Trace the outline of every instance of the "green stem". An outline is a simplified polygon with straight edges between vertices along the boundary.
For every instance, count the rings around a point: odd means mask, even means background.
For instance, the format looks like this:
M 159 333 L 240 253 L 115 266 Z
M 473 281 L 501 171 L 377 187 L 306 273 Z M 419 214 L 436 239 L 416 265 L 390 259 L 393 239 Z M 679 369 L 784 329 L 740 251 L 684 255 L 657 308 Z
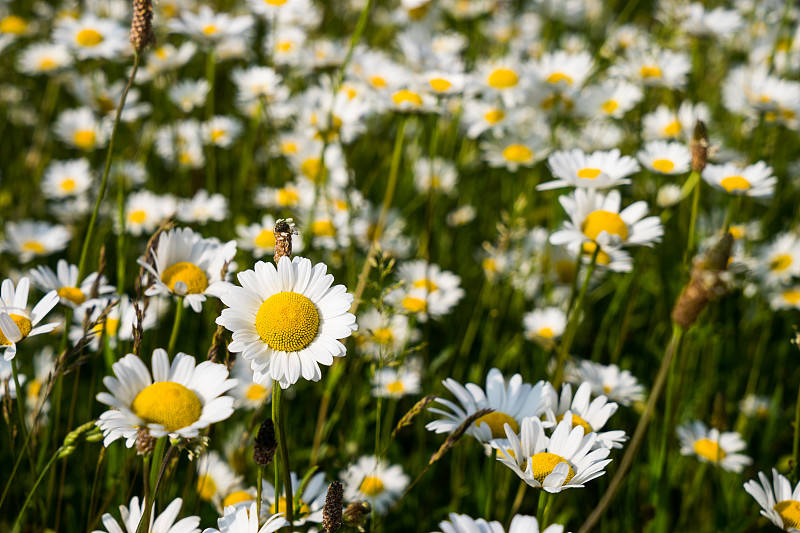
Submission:
M 542 489 L 540 491 L 536 514 L 539 525 L 540 530 L 546 527 L 547 516 L 549 508 L 549 493 Z
M 695 228 L 700 196 L 700 187 L 699 180 L 700 176 L 698 172 L 692 171 L 687 181 L 693 183 L 692 199 L 692 203 L 686 250 L 685 250 L 683 263 L 685 264 L 691 255 L 691 251 L 693 250 L 696 236 L 695 233 Z
M 206 102 L 206 120 L 209 121 L 214 117 L 215 77 L 215 53 L 213 48 L 209 50 L 206 60 L 206 77 L 209 87 L 209 91 Z M 206 178 L 207 186 L 210 192 L 217 192 L 217 188 L 215 168 L 215 147 L 212 142 L 208 148 L 207 152 L 206 173 Z
M 183 312 L 184 308 L 184 302 L 182 296 L 177 299 L 176 311 L 173 324 L 168 346 L 168 354 L 173 354 L 174 349 L 176 344 Z
M 793 442 L 793 449 L 792 456 L 793 460 L 792 471 L 792 480 L 793 484 L 797 482 L 800 462 L 800 387 L 798 387 L 798 393 L 795 411 L 794 431 Z
M 489 521 L 493 511 L 493 497 L 496 491 L 493 483 L 497 460 L 497 449 L 493 447 L 490 462 L 486 471 L 486 497 L 484 513 L 484 518 Z
M 257 495 L 256 501 L 258 504 L 256 507 L 258 521 L 259 525 L 261 522 L 260 518 L 261 514 L 261 506 L 260 502 L 262 502 L 262 487 L 263 481 L 264 467 L 259 466 L 257 470 L 257 485 L 256 489 Z
M 21 434 L 25 437 L 26 443 L 28 433 L 25 418 L 25 407 L 21 397 L 23 393 L 18 376 L 19 373 L 17 359 L 15 356 L 11 361 L 12 373 L 15 389 L 15 396 L 21 429 L 20 427 Z M 27 450 L 24 450 L 20 453 L 25 454 Z M 32 458 L 31 456 L 31 464 L 33 468 Z
M 39 485 L 47 473 L 62 451 L 64 447 L 62 446 L 57 449 L 43 469 L 27 496 L 25 501 L 20 509 L 11 531 L 13 533 L 17 533 L 20 529 L 21 521 L 29 504 Z
M 292 528 L 293 518 L 293 488 L 291 482 L 291 471 L 289 463 L 288 450 L 286 444 L 286 439 L 284 423 L 284 410 L 281 401 L 281 387 L 278 381 L 274 379 L 273 384 L 273 418 L 279 450 L 280 460 L 283 472 L 284 484 L 284 496 L 286 511 L 286 519 L 289 523 L 289 527 Z M 276 467 L 276 482 L 275 495 L 276 511 L 280 506 L 279 492 L 277 487 L 278 473 L 277 464 Z
M 151 491 L 150 478 L 150 473 L 151 455 L 145 455 L 143 458 L 143 474 L 144 490 L 145 494 L 142 511 L 142 515 L 136 530 L 136 533 L 146 533 L 149 528 L 150 517 L 153 500 L 153 495 Z

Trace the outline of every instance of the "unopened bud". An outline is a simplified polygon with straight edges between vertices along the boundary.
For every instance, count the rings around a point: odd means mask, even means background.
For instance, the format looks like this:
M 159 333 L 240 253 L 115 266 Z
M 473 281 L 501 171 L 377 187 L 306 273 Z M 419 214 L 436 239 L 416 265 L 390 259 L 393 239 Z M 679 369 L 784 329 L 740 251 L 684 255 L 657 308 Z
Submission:
M 271 463 L 276 452 L 278 444 L 276 438 L 274 425 L 272 419 L 266 419 L 261 425 L 255 439 L 253 450 L 253 458 L 255 463 L 260 467 L 265 467 Z
M 700 173 L 704 170 L 707 162 L 709 144 L 708 142 L 706 126 L 701 120 L 697 120 L 690 145 L 691 157 L 691 167 L 693 171 Z
M 156 438 L 151 436 L 147 428 L 139 428 L 137 434 L 136 443 L 137 453 L 140 455 L 146 455 L 152 453 L 155 447 L 157 440 Z
M 363 524 L 366 518 L 369 514 L 371 510 L 370 504 L 365 501 L 358 501 L 350 504 L 344 511 L 342 518 L 343 523 L 345 526 L 358 528 L 360 531 L 364 531 Z
M 323 519 L 322 524 L 324 529 L 331 533 L 336 531 L 342 526 L 343 504 L 343 485 L 338 481 L 333 481 L 329 486 L 326 496 L 325 503 L 323 509 Z

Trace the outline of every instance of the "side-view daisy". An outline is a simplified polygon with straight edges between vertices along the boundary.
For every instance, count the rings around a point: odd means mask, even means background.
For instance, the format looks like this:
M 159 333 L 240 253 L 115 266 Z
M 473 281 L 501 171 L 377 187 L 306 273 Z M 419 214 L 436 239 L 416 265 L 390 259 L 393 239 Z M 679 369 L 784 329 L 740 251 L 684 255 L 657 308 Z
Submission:
M 591 383 L 585 382 L 579 386 L 573 397 L 570 383 L 563 384 L 560 398 L 551 383 L 545 383 L 545 398 L 547 402 L 546 416 L 551 423 L 561 422 L 570 412 L 573 426 L 579 425 L 584 428 L 585 434 L 592 432 L 597 434 L 595 447 L 616 448 L 622 448 L 624 442 L 627 438 L 625 432 L 621 430 L 601 431 L 611 417 L 617 410 L 618 404 L 608 401 L 606 397 L 601 395 L 590 401 L 591 389 Z
M 202 533 L 272 533 L 284 527 L 290 525 L 280 513 L 269 517 L 264 525 L 259 528 L 257 505 L 254 501 L 249 507 L 244 506 L 238 507 L 231 506 L 226 508 L 224 516 L 218 519 L 217 525 L 219 529 L 209 528 L 205 529 Z
M 3 251 L 17 255 L 20 262 L 25 263 L 38 256 L 48 255 L 63 250 L 69 243 L 72 234 L 67 227 L 60 225 L 53 225 L 43 221 L 24 220 L 19 222 L 8 221 L 5 225 L 6 240 L 0 246 Z
M 753 197 L 768 197 L 773 195 L 777 179 L 773 174 L 772 168 L 762 161 L 758 161 L 757 163 L 743 167 L 733 163 L 727 163 L 720 165 L 708 164 L 702 174 L 703 179 L 714 188 L 724 191 L 732 195 L 743 195 Z
M 736 453 L 746 448 L 746 444 L 737 431 L 721 432 L 715 428 L 707 428 L 703 422 L 695 420 L 675 428 L 681 444 L 681 455 L 694 455 L 701 462 L 714 464 L 727 471 L 740 472 L 748 465 L 752 463 L 752 459 L 745 455 Z
M 34 283 L 40 290 L 47 291 L 53 290 L 57 291 L 61 303 L 67 307 L 74 308 L 84 303 L 90 294 L 97 279 L 97 272 L 89 274 L 82 282 L 78 284 L 78 266 L 69 264 L 65 259 L 59 259 L 56 272 L 49 267 L 43 265 L 29 271 Z M 98 297 L 115 292 L 115 287 L 107 284 L 105 277 L 101 275 L 97 289 Z
M 773 467 L 772 472 L 773 481 L 771 485 L 763 471 L 758 473 L 760 484 L 753 479 L 744 484 L 745 491 L 753 497 L 762 508 L 761 514 L 767 518 L 774 524 L 783 530 L 796 533 L 800 530 L 800 482 L 793 489 L 789 480 Z
M 541 309 L 536 309 L 525 314 L 523 318 L 523 325 L 525 332 L 525 336 L 529 339 L 544 342 L 551 342 L 562 335 L 566 327 L 566 317 L 565 312 L 556 307 L 548 307 Z
M 199 525 L 201 517 L 195 516 L 186 517 L 176 522 L 182 504 L 182 498 L 175 498 L 164 510 L 161 514 L 151 513 L 149 526 L 147 531 L 153 533 L 200 533 Z M 138 496 L 134 496 L 131 500 L 129 506 L 119 506 L 122 523 L 122 527 L 108 512 L 102 516 L 102 522 L 108 533 L 135 533 L 144 512 L 144 502 L 140 503 Z M 98 530 L 92 533 L 107 533 L 102 530 Z
M 638 163 L 631 156 L 622 156 L 619 150 L 599 151 L 587 155 L 580 148 L 569 151 L 556 151 L 548 157 L 548 163 L 551 171 L 557 179 L 537 186 L 537 190 L 546 190 L 570 186 L 597 189 L 603 189 L 630 183 L 627 177 L 640 169 Z
M 691 154 L 689 149 L 685 144 L 677 142 L 669 142 L 662 140 L 656 140 L 648 143 L 638 152 L 637 157 L 642 164 L 649 170 L 660 174 L 671 175 L 682 174 L 689 171 L 691 160 Z
M 439 524 L 442 533 L 505 533 L 503 526 L 498 521 L 487 522 L 483 519 L 474 519 L 466 515 L 461 515 L 454 513 L 449 513 L 449 521 L 444 521 Z M 563 533 L 565 527 L 557 524 L 553 524 L 540 532 L 539 524 L 535 516 L 516 515 L 512 520 L 507 533 Z
M 9 361 L 15 357 L 17 349 L 16 344 L 25 338 L 53 331 L 58 326 L 58 322 L 54 322 L 37 326 L 44 316 L 58 303 L 59 297 L 56 291 L 50 291 L 35 305 L 31 311 L 27 311 L 27 305 L 30 282 L 28 278 L 24 277 L 15 286 L 12 280 L 6 278 L 0 286 L 0 349 L 4 350 L 4 360 Z

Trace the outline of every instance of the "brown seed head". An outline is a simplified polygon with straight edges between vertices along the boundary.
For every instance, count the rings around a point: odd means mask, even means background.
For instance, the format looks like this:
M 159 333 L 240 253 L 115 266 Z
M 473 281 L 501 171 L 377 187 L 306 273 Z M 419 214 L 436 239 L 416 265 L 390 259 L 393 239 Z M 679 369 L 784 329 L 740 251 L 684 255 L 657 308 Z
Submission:
M 264 467 L 271 463 L 276 452 L 278 444 L 276 438 L 274 425 L 272 419 L 266 419 L 261 425 L 255 439 L 253 450 L 253 458 L 255 463 L 260 467 Z
M 342 526 L 343 504 L 343 486 L 338 480 L 334 480 L 329 486 L 326 496 L 323 512 L 323 519 L 322 524 L 324 529 L 330 533 L 337 531 Z
M 152 28 L 153 11 L 152 4 L 152 0 L 133 0 L 133 14 L 131 26 L 130 41 L 138 53 L 144 50 L 149 44 L 153 44 L 155 40 Z
M 708 140 L 706 126 L 701 120 L 697 120 L 693 133 L 693 137 L 690 143 L 690 149 L 692 158 L 691 165 L 692 170 L 699 173 L 703 171 L 706 165 L 707 161 L 709 145 Z
M 280 219 L 276 221 L 274 229 L 275 242 L 274 255 L 274 261 L 277 265 L 281 257 L 285 256 L 291 258 L 292 248 L 292 236 L 296 233 L 292 219 Z
M 136 446 L 138 455 L 144 455 L 151 454 L 154 450 L 157 439 L 151 436 L 147 428 L 139 428 L 137 433 Z

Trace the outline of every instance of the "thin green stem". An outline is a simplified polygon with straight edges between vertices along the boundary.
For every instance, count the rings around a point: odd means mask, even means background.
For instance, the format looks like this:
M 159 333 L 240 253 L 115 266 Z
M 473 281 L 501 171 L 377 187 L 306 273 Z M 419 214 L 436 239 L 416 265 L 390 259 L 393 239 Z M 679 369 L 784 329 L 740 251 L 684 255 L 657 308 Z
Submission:
M 794 431 L 793 440 L 793 450 L 792 454 L 793 462 L 791 475 L 793 484 L 797 482 L 800 463 L 800 387 L 798 387 L 798 394 L 795 409 Z
M 284 484 L 284 497 L 285 503 L 286 519 L 292 528 L 294 511 L 293 508 L 293 489 L 291 481 L 291 475 L 284 422 L 284 408 L 281 401 L 281 387 L 276 379 L 273 383 L 273 418 L 278 444 Z M 276 481 L 275 500 L 277 510 L 280 506 L 279 493 Z M 278 471 L 276 465 L 276 480 L 278 476 Z
M 497 449 L 492 447 L 492 452 L 486 473 L 486 481 L 485 485 L 486 491 L 486 498 L 484 512 L 483 516 L 486 520 L 490 520 L 493 512 L 494 495 L 496 491 L 494 484 L 494 476 L 496 468 L 497 458 Z
M 256 489 L 257 495 L 256 502 L 262 502 L 262 489 L 263 481 L 264 467 L 258 465 L 257 474 L 257 485 Z M 260 518 L 261 516 L 261 506 L 260 504 L 256 506 L 257 517 L 259 525 L 261 522 Z
M 135 533 L 144 533 L 148 531 L 150 519 L 151 510 L 153 502 L 153 495 L 151 491 L 150 478 L 151 455 L 143 455 L 143 473 L 144 493 L 145 491 L 142 513 Z
M 686 249 L 684 255 L 683 263 L 685 264 L 691 255 L 691 251 L 694 249 L 695 239 L 696 238 L 695 231 L 696 221 L 699 204 L 700 190 L 699 180 L 700 176 L 698 172 L 692 171 L 686 183 L 693 183 L 692 200 L 690 219 Z
M 213 48 L 209 50 L 206 60 L 206 78 L 209 88 L 205 109 L 206 113 L 206 120 L 209 121 L 214 117 L 215 79 L 215 52 Z M 207 151 L 206 174 L 206 181 L 208 189 L 212 192 L 217 192 L 217 184 L 215 168 L 215 146 L 213 142 L 209 144 Z
M 20 430 L 22 435 L 25 436 L 25 442 L 28 442 L 27 436 L 28 434 L 25 418 L 25 408 L 24 403 L 22 400 L 22 396 L 23 392 L 20 383 L 18 373 L 19 375 L 17 358 L 15 356 L 11 361 L 13 381 L 15 386 L 15 396 L 20 424 Z M 27 450 L 24 450 L 20 453 L 25 454 Z M 33 460 L 31 457 L 31 464 L 33 468 Z
M 184 301 L 182 297 L 179 297 L 177 300 L 175 316 L 167 350 L 169 354 L 173 354 L 177 340 L 178 335 L 183 312 L 184 308 Z
M 10 532 L 15 533 L 19 531 L 22 519 L 29 504 L 39 485 L 53 464 L 57 459 L 64 448 L 63 446 L 57 449 L 43 469 L 29 492 L 19 512 L 12 528 Z

